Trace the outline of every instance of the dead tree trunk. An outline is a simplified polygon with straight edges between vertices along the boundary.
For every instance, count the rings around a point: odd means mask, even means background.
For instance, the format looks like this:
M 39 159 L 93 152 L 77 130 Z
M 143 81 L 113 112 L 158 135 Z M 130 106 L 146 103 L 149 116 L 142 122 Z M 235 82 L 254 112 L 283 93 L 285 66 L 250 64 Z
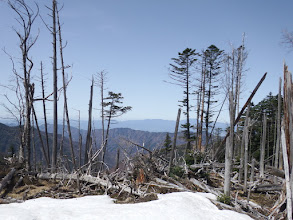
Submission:
M 31 118 L 32 122 L 32 143 L 33 159 L 33 170 L 35 171 L 37 170 L 36 165 L 36 153 L 35 138 L 35 134 L 34 123 L 33 114 L 32 116 L 32 120 Z
M 282 84 L 282 80 L 280 76 L 279 83 L 279 87 L 278 100 L 278 104 L 277 121 L 277 137 L 275 149 L 275 160 L 274 164 L 275 168 L 279 168 L 279 165 L 281 161 L 279 163 L 280 153 L 280 142 L 281 124 L 281 105 L 282 99 L 281 94 Z
M 112 112 L 113 104 L 112 102 L 110 109 L 108 117 L 108 120 L 106 134 L 104 144 L 103 146 L 102 144 L 102 159 L 101 163 L 102 161 L 101 168 L 100 167 L 101 171 L 104 167 L 105 157 L 107 146 L 108 141 L 109 137 L 110 128 L 112 116 Z
M 254 174 L 255 164 L 255 160 L 256 159 L 252 158 L 252 164 L 251 169 L 250 180 L 253 184 L 254 181 Z
M 238 123 L 241 117 L 247 106 L 251 101 L 257 91 L 264 80 L 265 80 L 267 74 L 266 72 L 258 83 L 253 91 L 242 108 L 234 122 L 234 126 L 233 127 Z M 222 146 L 226 141 L 226 139 L 229 135 L 230 130 L 228 130 L 228 131 L 220 146 Z M 216 152 L 214 157 L 216 157 L 218 154 L 221 148 L 219 147 L 217 151 Z
M 200 110 L 201 108 L 200 121 L 199 131 L 198 140 L 198 149 L 201 153 L 202 141 L 203 128 L 204 112 L 205 94 L 206 75 L 206 63 L 204 63 L 202 67 L 202 74 L 201 91 L 201 105 Z
M 119 165 L 120 155 L 120 150 L 118 147 L 117 151 L 116 162 L 115 170 L 119 169 Z
M 178 111 L 176 123 L 174 135 L 173 143 L 170 155 L 170 158 L 168 170 L 168 175 L 170 175 L 170 173 L 174 157 L 174 152 L 176 147 L 176 143 L 178 130 L 180 119 L 181 110 L 179 107 Z
M 264 113 L 263 120 L 263 128 L 262 137 L 260 153 L 260 178 L 264 178 L 264 166 L 265 154 L 266 138 L 266 134 L 267 120 L 266 113 Z
M 52 173 L 56 172 L 57 157 L 58 131 L 58 124 L 57 97 L 57 89 L 58 91 L 57 85 L 58 87 L 57 80 L 57 42 L 56 19 L 56 4 L 57 6 L 56 0 L 52 0 L 52 15 L 53 23 L 52 30 L 53 44 L 52 42 L 53 48 L 53 104 L 53 137 L 52 156 L 52 160 L 51 171 Z
M 199 148 L 199 140 L 200 130 L 199 132 L 200 126 L 200 116 L 201 100 L 201 96 L 202 96 L 200 91 L 198 91 L 197 94 L 197 107 L 196 114 L 197 114 L 196 118 L 197 116 L 196 121 L 196 139 L 195 137 L 196 143 L 195 150 L 198 150 Z
M 92 79 L 91 89 L 90 92 L 89 109 L 88 127 L 87 134 L 85 149 L 84 162 L 84 164 L 86 164 L 88 163 L 88 159 L 90 158 L 89 155 L 90 152 L 89 152 L 91 141 L 92 119 L 92 104 L 93 92 L 93 88 L 94 80 Z
M 235 112 L 234 103 L 233 93 L 231 92 L 230 91 L 229 98 L 229 103 L 230 123 L 230 133 L 229 138 L 227 138 L 226 144 L 225 163 L 225 173 L 224 190 L 224 194 L 229 197 L 230 197 L 231 179 L 232 160 L 233 154 L 234 134 L 234 121 L 235 117 L 234 110 Z
M 33 63 L 29 56 L 29 52 L 32 47 L 35 43 L 38 37 L 32 38 L 31 33 L 32 27 L 35 20 L 38 16 L 39 10 L 37 3 L 36 5 L 37 9 L 36 13 L 23 1 L 15 1 L 13 4 L 10 0 L 8 2 L 9 7 L 16 13 L 18 17 L 16 19 L 21 26 L 22 32 L 18 31 L 14 29 L 19 39 L 19 46 L 21 50 L 22 58 L 21 64 L 22 66 L 23 76 L 17 75 L 23 82 L 25 106 L 25 113 L 24 118 L 25 120 L 23 132 L 23 145 L 26 150 L 26 169 L 30 171 L 31 165 L 31 112 L 32 100 L 30 99 L 31 81 L 31 72 L 33 67 Z M 19 162 L 23 164 L 23 156 L 21 151 L 20 154 Z M 19 149 L 22 151 L 24 149 Z
M 46 147 L 48 159 L 48 163 L 47 165 L 49 169 L 50 163 L 50 156 L 49 141 L 48 132 L 47 119 L 46 106 L 45 101 L 46 103 L 45 96 L 44 81 L 43 66 L 41 61 L 41 78 L 42 94 L 43 111 L 44 119 L 45 134 L 46 140 Z
M 249 136 L 249 132 L 250 118 L 248 118 L 247 127 L 246 125 L 245 134 L 245 141 L 244 158 L 244 192 L 248 191 L 247 190 L 248 173 L 248 152 Z
M 59 42 L 60 48 L 60 55 L 62 71 L 63 85 L 64 103 L 64 108 L 66 119 L 70 146 L 72 161 L 74 169 L 76 170 L 76 163 L 74 150 L 72 138 L 70 122 L 68 110 L 67 97 L 67 92 L 66 94 L 67 88 L 67 84 L 65 74 L 65 68 L 63 54 L 63 49 L 61 28 L 59 16 L 59 12 L 57 6 L 56 7 L 56 13 L 58 25 Z
M 43 141 L 40 129 L 39 127 L 37 118 L 36 113 L 34 107 L 35 106 L 32 106 L 32 110 L 33 112 L 34 118 L 36 125 L 36 126 L 38 133 L 41 144 L 41 148 L 43 153 L 44 158 L 45 158 L 46 165 L 49 169 L 49 163 L 48 154 L 47 156 Z
M 79 136 L 79 169 L 81 168 L 82 160 L 82 138 L 80 126 L 80 110 L 78 110 L 79 114 L 79 120 L 78 118 L 79 126 L 78 124 Z
M 285 179 L 286 185 L 286 189 L 287 207 L 287 219 L 292 219 L 292 188 L 290 182 L 290 167 L 286 141 L 285 132 L 283 127 L 282 125 L 281 132 L 281 142 L 283 155 L 284 159 L 283 158 L 284 163 Z M 291 177 L 292 179 L 292 176 Z
M 0 192 L 5 188 L 14 175 L 16 171 L 15 167 L 14 169 L 13 167 L 8 174 L 3 178 L 0 184 Z
M 284 98 L 283 102 L 284 110 L 284 116 L 282 128 L 282 141 L 284 169 L 285 171 L 287 198 L 287 207 L 288 219 L 292 219 L 292 203 L 293 197 L 292 199 L 293 181 L 293 107 L 292 84 L 292 74 L 288 71 L 288 67 L 284 64 Z
M 245 167 L 244 163 L 245 157 L 246 137 L 248 140 L 248 134 L 246 136 L 246 133 L 248 133 L 248 125 L 249 118 L 250 104 L 249 104 L 247 109 L 245 121 L 244 126 L 242 137 L 241 147 L 240 154 L 240 161 L 239 178 L 239 183 L 240 181 L 241 183 L 244 172 Z
M 97 79 L 98 85 L 100 89 L 101 101 L 100 100 L 101 112 L 101 118 L 102 130 L 101 149 L 103 149 L 105 145 L 105 118 L 104 101 L 104 96 L 105 84 L 107 79 L 106 74 L 107 76 L 107 72 L 103 70 L 104 71 L 100 71 L 97 75 Z

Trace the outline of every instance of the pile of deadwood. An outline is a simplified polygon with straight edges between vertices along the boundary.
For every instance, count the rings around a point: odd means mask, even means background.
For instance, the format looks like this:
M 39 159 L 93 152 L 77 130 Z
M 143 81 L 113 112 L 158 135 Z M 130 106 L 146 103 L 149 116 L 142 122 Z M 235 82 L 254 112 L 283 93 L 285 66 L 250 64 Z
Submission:
M 243 189 L 243 185 L 238 180 L 237 165 L 234 165 L 234 171 L 232 180 L 232 198 L 225 204 L 221 199 L 223 195 L 224 171 L 224 163 L 209 162 L 187 166 L 188 165 L 174 165 L 183 171 L 181 177 L 172 172 L 169 176 L 166 175 L 167 169 L 167 163 L 155 157 L 140 155 L 135 157 L 122 169 L 118 169 L 112 172 L 106 171 L 102 173 L 94 173 L 88 174 L 78 171 L 71 173 L 60 172 L 56 173 L 46 173 L 28 172 L 20 167 L 11 167 L 6 171 L 6 175 L 1 173 L 3 177 L 0 184 L 0 188 L 1 196 L 0 203 L 23 202 L 24 200 L 42 197 L 63 198 L 61 199 L 92 195 L 107 194 L 116 199 L 116 203 L 132 203 L 143 202 L 157 199 L 157 193 L 167 193 L 183 191 L 212 193 L 218 197 L 218 201 L 211 201 L 221 209 L 227 209 L 250 215 L 253 219 L 279 219 L 286 218 L 284 210 L 286 203 L 284 180 L 284 172 L 275 168 L 268 166 L 266 167 L 265 178 L 259 179 L 258 165 L 251 167 L 251 177 L 247 189 Z

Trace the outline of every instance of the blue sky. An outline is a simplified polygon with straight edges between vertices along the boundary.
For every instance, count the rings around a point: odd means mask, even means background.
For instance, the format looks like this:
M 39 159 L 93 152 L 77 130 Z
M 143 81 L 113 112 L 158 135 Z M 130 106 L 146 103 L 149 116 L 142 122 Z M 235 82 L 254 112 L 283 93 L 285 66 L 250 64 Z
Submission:
M 81 111 L 81 117 L 86 120 L 90 88 L 90 80 L 93 74 L 105 69 L 108 73 L 108 82 L 107 87 L 114 92 L 121 92 L 125 98 L 124 103 L 133 107 L 133 110 L 120 119 L 164 119 L 175 120 L 177 114 L 178 102 L 183 97 L 182 88 L 163 82 L 168 79 L 168 68 L 172 58 L 187 47 L 193 48 L 200 51 L 212 44 L 229 52 L 231 43 L 237 48 L 242 42 L 242 33 L 246 34 L 246 46 L 249 52 L 246 69 L 245 89 L 243 93 L 241 103 L 243 104 L 263 74 L 268 71 L 268 76 L 253 101 L 256 103 L 263 99 L 270 91 L 275 95 L 278 90 L 278 80 L 282 73 L 284 59 L 289 66 L 289 70 L 293 70 L 293 54 L 281 45 L 282 37 L 282 30 L 287 29 L 293 31 L 293 17 L 292 12 L 293 2 L 288 0 L 284 1 L 262 0 L 255 1 L 215 0 L 146 0 L 86 0 L 82 1 L 74 0 L 63 0 L 64 8 L 61 13 L 61 19 L 63 23 L 63 38 L 69 42 L 65 50 L 65 62 L 73 67 L 67 70 L 73 77 L 68 89 L 70 113 L 72 118 L 77 118 L 77 109 Z M 50 58 L 52 51 L 50 34 L 39 18 L 34 25 L 34 33 L 40 28 L 40 36 L 30 55 L 34 61 L 34 81 L 39 75 L 39 63 L 43 60 L 48 79 L 47 93 L 52 91 L 52 70 Z M 21 56 L 17 44 L 17 37 L 11 27 L 19 28 L 14 18 L 15 14 L 7 6 L 4 0 L 0 4 L 0 48 L 4 48 L 15 57 Z M 9 84 L 9 79 L 12 75 L 10 61 L 3 51 L 0 50 L 1 84 Z M 94 116 L 97 120 L 99 116 L 99 90 L 95 87 Z M 44 19 L 49 23 L 48 11 L 44 6 L 45 1 L 38 0 L 40 12 Z M 229 122 L 226 106 L 225 110 L 220 118 L 221 122 Z M 14 96 L 2 88 L 0 103 L 5 102 L 2 94 L 7 93 L 12 97 Z M 60 97 L 60 108 L 59 115 L 62 116 L 62 97 Z M 6 117 L 5 109 L 0 109 L 1 117 Z M 52 103 L 48 103 L 48 108 L 52 110 Z M 38 112 L 42 111 L 41 106 L 37 105 Z M 195 118 L 195 113 L 191 113 L 191 117 Z M 38 89 L 36 95 L 42 92 Z M 61 87 L 61 75 L 59 81 Z

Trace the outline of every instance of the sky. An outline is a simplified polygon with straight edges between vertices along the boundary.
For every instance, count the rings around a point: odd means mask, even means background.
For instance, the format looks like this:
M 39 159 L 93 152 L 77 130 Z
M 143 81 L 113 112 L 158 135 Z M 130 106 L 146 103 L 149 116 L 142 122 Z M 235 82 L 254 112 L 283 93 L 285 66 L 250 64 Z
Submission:
M 240 105 L 244 104 L 246 100 L 264 73 L 269 72 L 266 79 L 253 100 L 256 104 L 270 93 L 277 94 L 279 78 L 282 74 L 284 60 L 289 65 L 289 71 L 293 69 L 293 53 L 281 43 L 283 30 L 293 31 L 293 1 L 253 0 L 240 1 L 230 0 L 158 0 L 87 0 L 83 1 L 73 0 L 59 0 L 60 5 L 65 4 L 60 14 L 62 25 L 63 40 L 68 42 L 64 52 L 65 64 L 72 66 L 65 71 L 73 77 L 68 88 L 68 95 L 69 113 L 71 118 L 77 119 L 79 109 L 82 119 L 87 119 L 91 79 L 93 75 L 103 70 L 108 71 L 108 78 L 106 86 L 110 91 L 121 92 L 124 99 L 124 105 L 132 106 L 132 111 L 122 116 L 119 120 L 156 119 L 176 120 L 178 105 L 178 101 L 183 99 L 183 91 L 181 87 L 163 82 L 169 80 L 168 76 L 170 60 L 175 57 L 187 47 L 195 49 L 199 52 L 213 44 L 229 53 L 233 44 L 235 48 L 241 45 L 243 33 L 245 33 L 245 43 L 249 53 L 246 64 L 246 70 L 245 85 Z M 34 84 L 39 85 L 40 67 L 40 62 L 44 62 L 44 71 L 47 75 L 46 94 L 52 93 L 52 66 L 50 58 L 52 54 L 51 36 L 41 19 L 37 17 L 33 30 L 34 37 L 39 32 L 39 37 L 31 51 L 30 56 L 34 62 L 33 77 Z M 20 28 L 15 19 L 16 15 L 7 5 L 5 0 L 0 0 L 0 48 L 5 50 L 17 60 L 20 56 L 17 37 L 12 27 L 18 30 Z M 0 54 L 0 85 L 13 84 L 12 75 L 12 66 L 8 56 L 1 49 Z M 50 24 L 49 10 L 44 5 L 51 2 L 38 0 L 41 15 L 44 21 Z M 94 87 L 94 118 L 99 119 L 99 87 Z M 7 94 L 13 99 L 14 94 L 3 88 L 0 92 L 0 103 L 7 103 L 2 94 Z M 226 104 L 219 120 L 223 122 L 229 122 Z M 60 96 L 58 118 L 62 117 L 62 96 Z M 4 108 L 0 108 L 0 114 L 2 118 L 9 117 Z M 47 103 L 49 115 L 52 119 L 52 102 Z M 41 103 L 36 103 L 37 112 L 42 113 Z M 41 91 L 37 85 L 35 94 L 40 97 Z M 196 115 L 194 109 L 190 116 L 194 119 Z M 26 1 L 34 8 L 33 1 Z M 59 87 L 61 87 L 61 75 L 59 75 Z M 18 65 L 18 71 L 22 71 Z M 194 106 L 196 101 L 192 100 Z
M 57 220 L 72 219 L 84 219 L 82 220 L 103 219 L 108 220 L 113 219 L 132 220 L 141 219 L 145 220 L 160 219 L 164 220 L 175 219 L 189 219 L 208 220 L 212 219 L 223 220 L 232 220 L 236 219 L 241 220 L 251 220 L 250 216 L 229 210 L 220 210 L 208 199 L 216 200 L 216 196 L 210 193 L 176 192 L 173 193 L 165 194 L 158 194 L 158 200 L 140 203 L 130 204 L 115 204 L 113 199 L 112 199 L 107 195 L 91 196 L 69 199 L 58 199 L 46 198 L 46 197 L 28 200 L 22 203 L 1 204 L 0 209 L 0 216 L 2 219 L 13 220 L 21 219 L 26 220 L 36 219 L 49 220 L 53 218 Z

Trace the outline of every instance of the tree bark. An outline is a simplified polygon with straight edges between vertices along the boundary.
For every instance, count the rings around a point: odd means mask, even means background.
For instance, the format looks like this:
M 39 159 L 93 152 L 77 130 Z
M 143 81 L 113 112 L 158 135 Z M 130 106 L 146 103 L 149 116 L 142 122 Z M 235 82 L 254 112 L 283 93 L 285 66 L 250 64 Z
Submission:
M 283 126 L 282 125 L 281 132 L 281 143 L 283 155 L 284 159 L 283 158 L 284 163 L 285 179 L 286 185 L 286 189 L 287 207 L 287 217 L 288 219 L 292 219 L 292 188 L 290 182 L 290 167 L 288 155 L 287 150 L 286 140 L 285 133 Z
M 230 92 L 229 97 L 229 103 L 230 123 L 230 133 L 229 138 L 227 138 L 226 144 L 225 163 L 225 171 L 224 190 L 224 194 L 229 197 L 230 197 L 231 180 L 231 176 L 232 160 L 233 154 L 234 134 L 234 121 L 235 117 L 234 110 L 235 112 L 234 105 L 234 101 L 233 94 L 234 93 Z
M 201 92 L 201 106 L 200 123 L 199 130 L 198 145 L 198 149 L 201 153 L 202 149 L 202 137 L 203 129 L 204 111 L 205 93 L 206 75 L 205 70 L 206 72 L 206 61 L 204 61 L 204 63 L 202 65 L 202 73 Z
M 244 186 L 245 192 L 247 191 L 247 187 L 248 175 L 248 152 L 249 136 L 249 127 L 248 127 L 250 123 L 250 118 L 248 118 L 248 126 L 246 127 L 245 136 L 245 143 L 244 160 Z
M 246 116 L 243 130 L 241 146 L 240 155 L 240 161 L 239 178 L 239 183 L 240 181 L 241 183 L 244 172 L 245 166 L 245 153 L 247 153 L 249 152 L 246 152 L 246 143 L 247 145 L 247 151 L 248 151 L 248 129 L 249 123 L 248 125 L 249 119 L 250 103 L 247 108 Z M 247 162 L 246 160 L 246 164 L 247 166 Z
M 58 87 L 57 80 L 57 39 L 56 34 L 57 36 L 56 29 L 56 0 L 52 0 L 52 13 L 53 25 L 52 30 L 53 44 L 52 42 L 53 48 L 53 136 L 52 157 L 52 162 L 51 169 L 52 173 L 56 172 L 57 157 L 58 131 L 58 123 L 57 94 Z
M 5 188 L 14 175 L 16 171 L 15 167 L 14 169 L 13 167 L 8 174 L 3 178 L 0 184 L 0 192 Z
M 47 164 L 47 165 L 49 169 L 50 163 L 50 154 L 49 143 L 48 132 L 47 119 L 45 97 L 44 81 L 43 68 L 42 61 L 41 64 L 41 78 L 42 94 L 42 100 L 43 98 L 42 102 L 43 106 L 44 124 L 45 129 L 46 145 L 48 163 Z
M 84 164 L 87 164 L 90 157 L 89 156 L 89 152 L 91 141 L 92 122 L 92 104 L 93 92 L 93 88 L 94 80 L 92 79 L 91 89 L 90 92 L 89 109 L 88 127 L 87 134 L 85 149 L 84 162 Z
M 264 113 L 263 118 L 263 128 L 262 137 L 260 153 L 260 178 L 264 178 L 264 166 L 265 154 L 266 138 L 266 134 L 267 120 L 266 113 Z
M 120 155 L 120 150 L 118 147 L 117 151 L 116 162 L 115 170 L 119 169 L 119 165 Z
M 178 111 L 176 123 L 175 129 L 173 142 L 171 151 L 170 155 L 170 159 L 168 169 L 168 175 L 170 175 L 170 173 L 174 157 L 174 152 L 176 147 L 176 143 L 178 130 L 180 119 L 181 110 L 179 107 Z
M 67 125 L 68 133 L 69 137 L 69 141 L 71 153 L 72 160 L 73 166 L 75 170 L 77 169 L 75 157 L 74 148 L 72 138 L 71 128 L 69 116 L 67 100 L 67 92 L 66 94 L 67 88 L 67 84 L 65 76 L 65 70 L 63 54 L 63 49 L 61 28 L 59 16 L 59 12 L 57 6 L 56 7 L 56 11 L 58 26 L 59 41 L 60 47 L 60 55 L 62 71 L 63 85 L 64 103 L 65 113 Z

